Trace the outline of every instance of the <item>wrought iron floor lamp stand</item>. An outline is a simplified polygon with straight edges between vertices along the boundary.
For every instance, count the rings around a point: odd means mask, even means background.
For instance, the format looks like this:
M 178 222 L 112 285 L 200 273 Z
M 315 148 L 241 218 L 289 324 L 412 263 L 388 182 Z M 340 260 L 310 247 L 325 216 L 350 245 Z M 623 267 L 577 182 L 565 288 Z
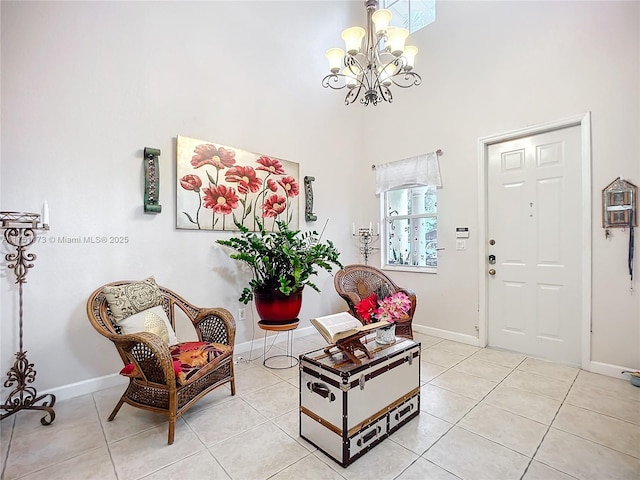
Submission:
M 34 382 L 36 374 L 33 363 L 29 363 L 26 357 L 26 353 L 23 349 L 23 288 L 29 268 L 32 268 L 36 255 L 32 253 L 27 253 L 26 249 L 33 244 L 36 238 L 36 230 L 48 230 L 48 225 L 39 223 L 40 215 L 32 213 L 10 212 L 0 212 L 0 227 L 4 232 L 4 238 L 8 244 L 16 248 L 16 253 L 7 253 L 5 257 L 8 262 L 7 267 L 14 271 L 19 289 L 19 350 L 16 354 L 16 360 L 7 373 L 8 378 L 4 383 L 5 387 L 10 388 L 17 384 L 0 408 L 6 412 L 0 415 L 1 420 L 21 410 L 40 410 L 48 412 L 40 420 L 43 425 L 49 425 L 55 420 L 55 413 L 53 409 L 56 400 L 53 394 L 38 395 L 35 387 L 27 385 Z M 42 401 L 41 405 L 37 404 Z

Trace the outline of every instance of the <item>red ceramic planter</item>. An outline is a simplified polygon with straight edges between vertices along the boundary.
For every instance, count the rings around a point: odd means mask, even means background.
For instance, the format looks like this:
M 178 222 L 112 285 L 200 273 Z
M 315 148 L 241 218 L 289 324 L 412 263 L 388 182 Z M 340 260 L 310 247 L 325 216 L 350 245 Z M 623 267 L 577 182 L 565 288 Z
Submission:
M 258 291 L 254 291 L 254 299 L 257 312 L 263 322 L 277 324 L 290 322 L 298 317 L 302 304 L 302 288 L 287 296 L 278 290 Z

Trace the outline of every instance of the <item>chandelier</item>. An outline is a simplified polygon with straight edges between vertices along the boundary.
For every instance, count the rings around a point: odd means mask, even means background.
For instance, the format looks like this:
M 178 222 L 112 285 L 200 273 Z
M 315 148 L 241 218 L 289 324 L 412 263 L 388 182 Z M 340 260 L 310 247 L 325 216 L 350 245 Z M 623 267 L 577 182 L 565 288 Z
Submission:
M 423 81 L 418 74 L 413 72 L 414 62 L 418 49 L 413 46 L 405 46 L 405 41 L 409 34 L 407 29 L 388 26 L 392 16 L 390 10 L 378 9 L 378 0 L 365 0 L 367 15 L 366 30 L 358 26 L 345 29 L 342 33 L 342 38 L 345 42 L 346 52 L 339 48 L 330 48 L 325 55 L 329 62 L 330 74 L 324 77 L 322 84 L 324 88 L 340 89 L 347 88 L 348 92 L 345 98 L 345 104 L 349 105 L 359 99 L 366 106 L 370 104 L 377 105 L 380 101 L 392 102 L 393 98 L 389 88 L 392 84 L 404 88 L 419 84 Z

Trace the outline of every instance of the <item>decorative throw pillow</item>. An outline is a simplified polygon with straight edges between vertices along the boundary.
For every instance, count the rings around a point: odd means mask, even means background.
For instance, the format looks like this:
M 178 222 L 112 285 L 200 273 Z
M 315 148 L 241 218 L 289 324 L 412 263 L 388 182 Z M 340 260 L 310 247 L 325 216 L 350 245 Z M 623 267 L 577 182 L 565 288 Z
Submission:
M 118 322 L 124 334 L 135 333 L 144 331 L 156 334 L 168 345 L 174 345 L 178 343 L 178 340 L 163 307 L 159 305 L 129 316 Z
M 178 385 L 183 385 L 198 378 L 216 368 L 221 358 L 231 355 L 233 347 L 218 343 L 194 342 L 185 342 L 172 346 L 170 349 L 174 365 L 174 370 L 176 374 L 176 380 Z
M 182 386 L 201 377 L 217 367 L 222 359 L 231 355 L 233 350 L 231 346 L 218 343 L 194 342 L 186 342 L 171 346 L 170 351 L 172 356 L 174 373 L 175 373 L 177 385 Z M 120 372 L 121 375 L 134 378 L 145 378 L 134 363 L 128 363 Z
M 153 276 L 141 281 L 118 286 L 104 286 L 103 291 L 114 319 L 117 323 L 132 315 L 162 304 L 163 300 L 161 292 Z

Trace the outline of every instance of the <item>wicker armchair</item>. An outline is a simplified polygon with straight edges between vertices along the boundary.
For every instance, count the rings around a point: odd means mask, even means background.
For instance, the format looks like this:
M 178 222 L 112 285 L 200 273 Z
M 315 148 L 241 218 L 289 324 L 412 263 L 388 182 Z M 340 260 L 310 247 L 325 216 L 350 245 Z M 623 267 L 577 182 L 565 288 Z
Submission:
M 193 324 L 199 340 L 206 343 L 187 342 L 169 346 L 158 336 L 148 331 L 124 334 L 119 324 L 115 322 L 102 287 L 95 290 L 89 297 L 86 307 L 88 317 L 93 327 L 102 335 L 113 342 L 126 367 L 119 373 L 129 376 L 129 384 L 108 419 L 112 422 L 124 402 L 135 407 L 167 415 L 169 421 L 168 444 L 174 443 L 175 421 L 205 395 L 217 387 L 230 383 L 231 394 L 235 396 L 235 382 L 233 360 L 233 350 L 235 334 L 235 322 L 230 312 L 222 308 L 197 308 L 169 289 L 159 286 L 162 297 L 162 307 L 175 331 L 175 309 L 179 308 Z M 204 349 L 218 347 L 213 358 L 206 355 L 207 363 L 196 367 L 189 378 L 185 380 L 184 373 L 178 373 L 175 360 L 171 355 L 182 348 L 189 350 L 198 346 Z M 106 285 L 118 287 L 132 283 L 120 280 Z M 133 369 L 135 374 L 130 374 Z
M 402 337 L 413 339 L 412 325 L 412 321 L 416 306 L 416 295 L 412 290 L 397 286 L 391 279 L 378 269 L 367 265 L 354 264 L 345 266 L 344 268 L 336 272 L 334 279 L 334 285 L 338 294 L 346 301 L 351 314 L 362 321 L 355 308 L 360 301 L 375 292 L 380 296 L 384 296 L 401 291 L 408 295 L 411 301 L 411 307 L 408 313 L 408 319 L 397 322 L 396 329 L 396 335 Z

